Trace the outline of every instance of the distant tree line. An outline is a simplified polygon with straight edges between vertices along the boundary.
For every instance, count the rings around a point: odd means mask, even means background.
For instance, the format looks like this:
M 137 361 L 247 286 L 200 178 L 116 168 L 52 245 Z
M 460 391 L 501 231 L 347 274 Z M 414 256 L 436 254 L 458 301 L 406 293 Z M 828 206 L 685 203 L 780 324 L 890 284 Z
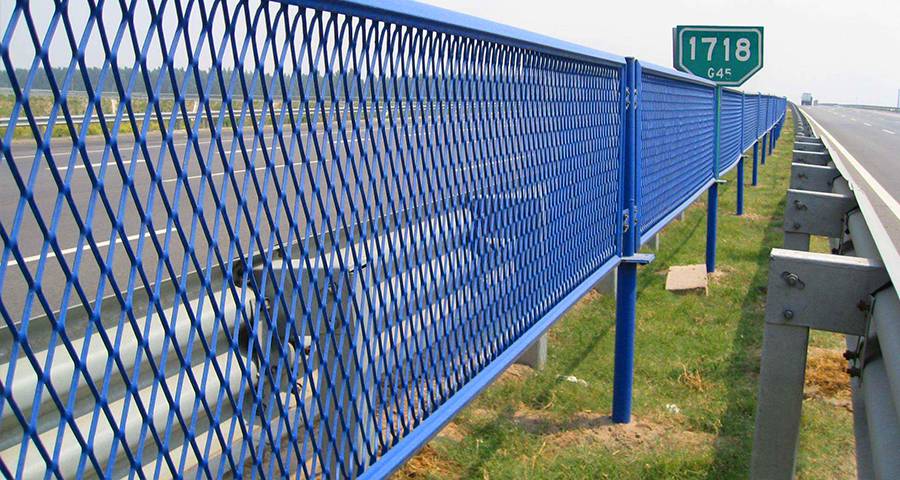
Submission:
M 214 73 L 207 71 L 200 71 L 200 79 L 193 73 L 185 84 L 186 69 L 167 70 L 163 72 L 159 67 L 148 72 L 149 88 L 142 73 L 138 72 L 132 91 L 132 96 L 145 96 L 151 88 L 161 96 L 171 96 L 174 92 L 171 77 L 175 78 L 186 97 L 197 97 L 200 85 L 209 97 L 222 97 L 222 87 L 219 78 L 209 78 Z M 389 97 L 406 96 L 408 90 L 415 101 L 415 88 L 417 83 L 423 98 L 427 89 L 432 99 L 445 89 L 443 80 L 418 76 L 413 78 L 381 76 L 375 85 L 371 85 L 363 78 L 364 97 L 371 98 L 374 87 L 376 98 L 384 98 L 387 90 Z M 318 75 L 319 91 L 318 98 L 315 93 L 315 87 L 308 74 L 302 74 L 297 85 L 289 85 L 291 77 L 285 76 L 284 85 L 294 100 L 301 98 L 301 90 L 305 88 L 308 98 L 331 99 L 331 88 L 335 89 L 338 98 L 345 98 L 345 82 L 355 100 L 360 97 L 356 74 L 351 72 L 343 75 L 333 74 L 330 86 L 325 75 Z M 248 89 L 255 80 L 254 98 L 262 98 L 262 86 L 258 73 L 243 72 L 244 80 Z M 284 93 L 281 81 L 272 86 L 273 75 L 264 75 L 264 84 L 273 98 L 280 99 Z M 36 75 L 32 82 L 32 89 L 51 90 L 50 76 L 46 74 Z M 87 91 L 81 70 L 73 75 L 68 91 Z M 101 90 L 99 83 L 101 68 L 87 68 L 87 75 L 94 90 Z M 101 89 L 107 96 L 117 91 L 112 73 L 108 71 Z M 67 69 L 63 68 L 53 68 L 52 73 L 58 88 L 64 83 Z M 231 89 L 233 98 L 243 98 L 240 76 L 234 78 L 234 85 Z M 124 67 L 118 71 L 125 89 L 131 78 L 133 69 Z M 15 77 L 21 87 L 28 77 L 28 69 L 15 69 Z M 234 70 L 222 70 L 221 80 L 228 89 Z M 0 75 L 0 88 L 11 88 L 12 84 L 9 75 Z M 160 74 L 166 76 L 160 81 Z

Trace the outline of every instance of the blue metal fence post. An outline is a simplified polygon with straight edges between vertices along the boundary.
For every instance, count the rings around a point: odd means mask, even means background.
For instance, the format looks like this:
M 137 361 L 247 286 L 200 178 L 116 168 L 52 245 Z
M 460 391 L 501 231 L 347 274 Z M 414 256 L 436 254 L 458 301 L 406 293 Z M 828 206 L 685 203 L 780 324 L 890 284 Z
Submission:
M 744 159 L 743 154 L 738 162 L 737 167 L 737 197 L 736 214 L 739 216 L 743 215 L 744 205 Z
M 767 135 L 765 134 L 764 133 L 761 142 L 761 162 L 760 160 L 761 165 L 765 165 L 766 161 L 767 141 Z
M 616 423 L 629 423 L 631 418 L 634 359 L 634 346 L 636 307 L 637 283 L 637 264 L 633 262 L 624 262 L 617 268 L 617 283 L 616 325 L 612 421 Z
M 711 273 L 715 271 L 716 256 L 717 226 L 718 194 L 718 183 L 713 183 L 708 190 L 707 234 L 706 247 L 706 262 L 707 272 Z
M 741 126 L 739 138 L 740 138 L 741 151 L 737 166 L 737 197 L 736 214 L 739 216 L 743 214 L 744 190 L 744 156 L 743 143 L 745 124 L 744 120 L 745 118 L 744 111 L 746 107 L 746 95 L 741 92 Z
M 634 342 L 637 284 L 637 264 L 630 262 L 623 262 L 617 269 L 617 290 L 614 373 L 612 420 L 617 423 L 630 423 L 631 414 L 634 356 Z M 623 203 L 624 211 L 622 253 L 623 258 L 633 256 L 635 252 L 637 236 L 633 214 L 636 197 L 636 181 L 635 177 L 637 153 L 636 110 L 633 100 L 637 100 L 637 94 L 639 75 L 634 59 L 628 58 L 626 68 L 626 90 L 625 153 L 623 179 Z
M 714 183 L 709 187 L 708 194 L 707 231 L 706 254 L 706 264 L 707 272 L 711 273 L 715 271 L 716 253 L 718 194 L 718 176 L 720 151 L 720 143 L 719 138 L 721 115 L 721 101 L 722 87 L 717 86 L 715 90 L 714 153 L 713 169 Z
M 754 143 L 753 148 L 752 175 L 752 185 L 757 187 L 758 181 L 759 143 L 758 140 Z

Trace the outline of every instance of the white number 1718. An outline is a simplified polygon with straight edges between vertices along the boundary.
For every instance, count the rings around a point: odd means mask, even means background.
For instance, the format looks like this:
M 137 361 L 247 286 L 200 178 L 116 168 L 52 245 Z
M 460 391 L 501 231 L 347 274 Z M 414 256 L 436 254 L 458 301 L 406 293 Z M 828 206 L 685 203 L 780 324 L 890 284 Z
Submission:
M 747 62 L 750 58 L 750 42 L 748 38 L 741 37 L 735 43 L 734 57 L 740 62 Z M 707 47 L 706 56 L 706 61 L 712 61 L 714 52 L 718 41 L 718 37 L 701 37 L 700 42 Z M 731 38 L 727 37 L 722 40 L 722 45 L 724 49 L 724 59 L 726 62 L 731 60 L 732 49 Z M 697 37 L 690 37 L 689 41 L 690 47 L 690 60 L 696 60 L 697 41 Z

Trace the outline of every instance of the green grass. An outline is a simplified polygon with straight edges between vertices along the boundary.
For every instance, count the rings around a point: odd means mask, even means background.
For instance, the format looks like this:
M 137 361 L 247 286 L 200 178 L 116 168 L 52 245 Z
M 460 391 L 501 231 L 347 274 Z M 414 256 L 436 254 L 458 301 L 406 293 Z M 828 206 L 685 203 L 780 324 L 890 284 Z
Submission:
M 684 220 L 675 222 L 663 231 L 656 261 L 640 271 L 639 283 L 634 400 L 635 423 L 630 427 L 612 426 L 607 419 L 611 403 L 614 341 L 614 300 L 608 296 L 588 295 L 549 331 L 549 361 L 545 370 L 504 377 L 485 391 L 399 473 L 397 478 L 673 478 L 734 479 L 747 477 L 752 441 L 769 250 L 782 244 L 782 215 L 789 178 L 793 125 L 788 120 L 774 155 L 760 171 L 759 187 L 749 187 L 750 167 L 746 168 L 745 216 L 735 217 L 735 175 L 733 171 L 720 191 L 718 262 L 720 272 L 711 279 L 708 296 L 671 294 L 664 289 L 665 274 L 670 266 L 703 263 L 705 248 L 705 196 L 689 209 Z M 798 478 L 844 478 L 854 476 L 851 413 L 824 401 L 812 399 L 805 402 L 798 466 Z M 838 348 L 841 340 L 832 335 L 813 335 L 813 345 Z M 570 374 L 587 381 L 587 387 L 560 379 Z M 828 244 L 813 242 L 821 249 Z

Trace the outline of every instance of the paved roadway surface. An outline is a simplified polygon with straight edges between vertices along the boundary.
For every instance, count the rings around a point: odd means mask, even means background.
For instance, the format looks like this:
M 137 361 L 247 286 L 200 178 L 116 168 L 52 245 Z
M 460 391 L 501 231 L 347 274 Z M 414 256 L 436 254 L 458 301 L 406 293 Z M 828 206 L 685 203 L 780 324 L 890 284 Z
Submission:
M 843 162 L 848 166 L 856 184 L 861 186 L 872 204 L 876 214 L 881 221 L 894 248 L 894 252 L 889 254 L 894 258 L 900 249 L 900 160 L 900 113 L 889 112 L 834 106 L 803 107 L 802 109 L 841 145 L 852 158 L 850 162 Z M 848 156 L 840 150 L 831 154 L 843 157 Z M 886 255 L 882 245 L 878 245 L 883 257 Z M 885 258 L 886 263 L 891 259 Z
M 138 277 L 131 280 L 133 263 L 123 249 L 121 235 L 110 241 L 113 224 L 120 218 L 132 250 L 136 251 L 143 240 L 142 265 L 150 285 L 206 269 L 228 258 L 246 258 L 249 252 L 270 251 L 270 246 L 293 245 L 314 233 L 306 228 L 314 223 L 321 233 L 324 215 L 330 217 L 329 231 L 342 229 L 341 218 L 349 225 L 397 215 L 414 206 L 451 203 L 490 183 L 507 183 L 525 170 L 503 164 L 534 162 L 535 151 L 520 155 L 484 155 L 484 161 L 454 164 L 422 154 L 413 131 L 393 137 L 391 132 L 374 132 L 374 137 L 362 137 L 363 148 L 350 134 L 345 142 L 334 132 L 333 148 L 329 148 L 321 124 L 311 136 L 304 127 L 299 136 L 311 161 L 303 161 L 300 147 L 296 145 L 290 162 L 284 152 L 292 147 L 273 146 L 271 130 L 264 135 L 264 147 L 253 147 L 254 137 L 247 131 L 245 156 L 229 133 L 219 143 L 211 141 L 208 130 L 201 130 L 196 146 L 180 131 L 170 147 L 163 144 L 158 135 L 148 141 L 146 152 L 136 149 L 130 134 L 122 134 L 119 150 L 125 170 L 133 167 L 134 194 L 123 190 L 123 176 L 102 137 L 91 137 L 85 146 L 86 155 L 73 153 L 72 140 L 66 137 L 52 139 L 53 168 L 43 155 L 35 166 L 35 144 L 31 141 L 18 141 L 11 145 L 13 160 L 23 183 L 32 185 L 36 207 L 20 204 L 21 190 L 7 161 L 0 161 L 0 221 L 6 235 L 15 234 L 29 276 L 39 278 L 48 306 L 43 306 L 37 297 L 29 298 L 26 274 L 14 257 L 7 259 L 0 300 L 12 321 L 43 316 L 46 312 L 95 302 L 101 269 L 112 247 L 116 249 L 110 269 L 120 291 L 126 292 L 130 280 L 139 288 L 148 282 Z M 478 150 L 489 149 L 496 139 L 456 125 L 457 148 L 469 159 Z M 91 228 L 97 248 L 96 255 L 81 238 L 74 212 Z M 62 264 L 77 272 L 84 300 L 73 290 L 69 292 Z M 180 238 L 175 227 L 167 228 L 168 208 L 177 211 L 186 240 Z M 384 152 L 386 143 L 392 151 L 404 150 L 403 158 L 371 158 L 373 150 Z M 55 231 L 61 255 L 46 246 L 44 229 Z M 421 185 L 421 178 L 438 178 L 454 192 L 436 191 L 434 185 Z M 368 169 L 362 168 L 363 162 L 347 162 L 349 153 L 358 158 L 364 151 L 369 153 Z M 149 164 L 154 164 L 161 181 L 156 183 L 153 200 L 147 200 L 154 182 Z M 186 165 L 186 182 L 179 179 L 173 158 Z M 69 181 L 73 206 L 60 192 L 60 184 Z M 238 232 L 241 253 L 233 250 L 230 229 Z M 153 219 L 152 227 L 143 226 L 138 206 Z M 234 225 L 242 198 L 247 202 L 240 225 Z M 169 251 L 169 265 L 160 265 L 158 249 Z M 101 199 L 96 178 L 102 178 L 107 205 Z M 227 160 L 234 157 L 233 176 L 224 172 Z M 203 173 L 196 158 L 201 157 L 209 164 L 208 172 Z M 4 359 L 8 345 L 4 340 L 0 344 L 0 363 Z M 317 155 L 311 145 L 316 137 L 324 154 Z M 259 229 L 259 242 L 249 242 L 252 229 Z M 267 150 L 274 167 L 266 167 L 263 151 Z M 107 281 L 102 298 L 114 294 Z M 194 221 L 198 209 L 202 208 L 204 221 Z M 197 259 L 184 258 L 189 245 Z M 42 257 L 46 257 L 44 272 L 37 272 Z M 370 211 L 352 212 L 350 203 Z M 225 214 L 217 214 L 217 203 L 223 205 Z M 270 232 L 278 230 L 282 239 L 272 238 Z M 92 221 L 84 220 L 93 205 Z M 362 198 L 381 200 L 367 204 Z M 0 338 L 5 329 L 0 320 Z

